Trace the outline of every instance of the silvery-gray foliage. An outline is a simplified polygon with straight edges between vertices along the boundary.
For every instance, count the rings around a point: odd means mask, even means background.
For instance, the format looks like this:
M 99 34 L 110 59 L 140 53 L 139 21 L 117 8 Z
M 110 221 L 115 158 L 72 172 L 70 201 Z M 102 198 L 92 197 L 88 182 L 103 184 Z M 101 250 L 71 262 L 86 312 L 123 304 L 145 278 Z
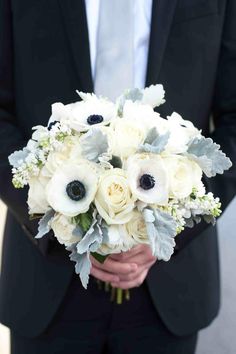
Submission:
M 30 152 L 27 148 L 23 148 L 22 150 L 16 151 L 9 156 L 8 158 L 10 165 L 14 167 L 15 168 L 19 168 L 21 165 L 25 160 Z
M 200 137 L 202 138 L 194 138 L 190 143 L 187 151 L 187 155 L 197 163 L 198 163 L 201 168 L 207 177 L 213 177 L 217 174 L 223 174 L 224 170 L 228 170 L 232 165 L 230 160 L 220 149 L 220 145 L 214 143 L 211 138 Z
M 159 154 L 164 150 L 168 142 L 170 135 L 170 133 L 168 132 L 162 135 L 160 135 L 157 131 L 155 127 L 151 129 L 150 130 L 144 142 L 139 148 L 139 152 L 145 152 Z
M 92 252 L 96 252 L 103 240 L 103 235 L 105 231 L 105 228 L 101 226 L 102 218 L 98 215 L 94 214 L 94 218 L 92 223 L 89 229 L 83 237 L 82 240 L 77 243 L 77 253 L 82 254 L 89 251 Z
M 83 237 L 83 233 L 84 233 L 82 228 L 78 225 L 74 228 L 74 229 L 72 233 L 73 235 L 79 238 L 79 237 L 81 238 Z
M 99 161 L 99 157 L 108 152 L 108 141 L 107 136 L 100 130 L 95 128 L 91 128 L 87 133 L 82 136 L 80 142 L 81 142 L 82 154 L 84 158 L 94 162 L 98 162 Z
M 169 261 L 170 258 L 174 251 L 175 242 L 174 238 L 176 234 L 177 225 L 173 217 L 169 214 L 165 212 L 147 207 L 143 210 L 143 214 L 146 226 L 151 248 L 154 256 L 155 256 L 160 260 Z
M 124 94 L 119 97 L 117 101 L 118 103 L 118 113 L 121 117 L 123 113 L 123 108 L 126 100 L 130 100 L 134 102 L 139 101 L 141 101 L 143 97 L 143 91 L 137 88 L 133 88 L 135 89 L 130 89 L 125 92 Z
M 38 239 L 40 239 L 41 238 L 48 233 L 51 229 L 50 222 L 54 216 L 55 215 L 55 211 L 53 209 L 49 209 L 40 220 L 39 223 L 38 230 L 38 234 L 34 237 Z
M 88 252 L 81 254 L 80 255 L 77 251 L 76 244 L 73 244 L 73 245 L 66 248 L 69 252 L 71 252 L 69 256 L 70 260 L 76 262 L 75 269 L 76 274 L 79 274 L 80 279 L 83 286 L 86 290 L 89 280 L 89 276 L 91 268 L 90 253 Z
M 137 101 L 141 101 L 143 96 L 143 93 L 141 89 L 137 88 L 135 88 L 131 89 L 127 90 L 127 91 L 124 95 L 124 96 L 126 100 L 130 100 L 134 102 Z

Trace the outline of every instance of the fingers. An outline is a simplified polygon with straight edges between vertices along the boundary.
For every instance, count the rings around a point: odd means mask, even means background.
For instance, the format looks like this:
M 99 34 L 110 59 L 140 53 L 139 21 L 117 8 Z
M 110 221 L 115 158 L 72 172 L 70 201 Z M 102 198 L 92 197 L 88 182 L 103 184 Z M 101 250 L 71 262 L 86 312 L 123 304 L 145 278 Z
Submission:
M 113 282 L 110 284 L 114 287 L 120 288 L 126 290 L 126 289 L 130 289 L 132 288 L 141 286 L 145 279 L 148 273 L 148 269 L 146 269 L 135 279 L 129 281 L 125 281 Z
M 92 257 L 91 256 L 91 261 L 94 266 L 98 269 L 111 273 L 117 274 L 117 275 L 121 274 L 125 274 L 136 271 L 137 269 L 137 265 L 134 263 L 122 263 L 112 259 L 109 256 L 102 265 L 102 263 L 100 263 Z
M 156 261 L 152 261 L 147 263 L 146 263 L 143 265 L 138 266 L 138 267 L 137 271 L 131 273 L 125 274 L 124 275 L 120 274 L 119 277 L 120 281 L 130 281 L 134 280 L 138 278 L 140 274 L 142 274 L 145 270 L 149 270 L 155 262 Z
M 126 252 L 123 252 L 118 254 L 114 254 L 110 255 L 110 259 L 111 258 L 115 260 L 121 261 L 128 260 L 129 258 L 138 254 L 144 250 L 144 247 L 147 245 L 137 245 L 130 250 Z
M 131 263 L 135 263 L 139 265 L 144 265 L 151 262 L 155 262 L 156 261 L 156 257 L 155 257 L 150 253 L 140 253 L 136 255 L 135 255 L 127 260 L 128 261 Z
M 120 262 L 133 263 L 140 264 L 144 264 L 153 260 L 154 262 L 157 258 L 153 256 L 151 249 L 149 245 L 138 245 L 129 251 L 114 255 L 109 256 L 109 258 Z
M 91 270 L 91 275 L 92 275 L 99 280 L 103 281 L 104 282 L 110 282 L 108 283 L 116 282 L 116 284 L 120 280 L 118 276 L 114 274 L 109 273 L 95 267 L 92 267 Z

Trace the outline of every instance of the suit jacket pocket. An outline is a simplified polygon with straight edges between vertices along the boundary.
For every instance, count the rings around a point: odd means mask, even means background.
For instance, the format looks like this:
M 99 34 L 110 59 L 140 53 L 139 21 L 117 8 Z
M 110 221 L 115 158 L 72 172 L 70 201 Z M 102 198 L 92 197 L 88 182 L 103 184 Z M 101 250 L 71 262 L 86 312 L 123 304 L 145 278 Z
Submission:
M 203 17 L 211 15 L 216 15 L 218 12 L 218 0 L 179 0 L 178 3 L 175 13 L 173 21 L 173 24 L 176 23 L 187 21 L 197 18 Z

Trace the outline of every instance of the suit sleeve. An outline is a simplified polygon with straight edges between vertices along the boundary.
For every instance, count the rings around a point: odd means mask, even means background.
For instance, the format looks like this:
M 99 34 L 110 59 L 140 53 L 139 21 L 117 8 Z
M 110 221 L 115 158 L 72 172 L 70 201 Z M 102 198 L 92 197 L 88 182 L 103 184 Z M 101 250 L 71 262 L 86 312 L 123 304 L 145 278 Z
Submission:
M 222 205 L 222 211 L 224 211 L 235 195 L 236 189 L 236 20 L 236 0 L 228 0 L 226 8 L 220 55 L 219 60 L 215 86 L 215 90 L 213 99 L 212 112 L 214 124 L 214 130 L 211 137 L 216 143 L 220 144 L 222 149 L 231 160 L 234 166 L 222 175 L 218 175 L 210 179 L 206 179 L 205 183 L 208 191 L 212 191 L 214 195 L 220 198 Z M 206 223 L 202 222 L 193 229 L 187 229 L 176 238 L 176 249 L 179 250 L 186 246 L 188 243 L 209 226 Z
M 21 225 L 25 233 L 29 238 L 44 254 L 47 253 L 49 242 L 46 237 L 41 240 L 37 240 L 33 237 L 37 232 L 37 222 L 33 222 L 29 221 L 28 210 L 26 201 L 27 199 L 27 190 L 15 190 L 12 184 L 11 166 L 9 166 L 8 159 L 9 154 L 20 149 L 26 145 L 27 139 L 18 125 L 15 106 L 14 91 L 13 45 L 12 20 L 10 4 L 10 0 L 0 0 L 0 197 L 7 206 L 10 211 Z

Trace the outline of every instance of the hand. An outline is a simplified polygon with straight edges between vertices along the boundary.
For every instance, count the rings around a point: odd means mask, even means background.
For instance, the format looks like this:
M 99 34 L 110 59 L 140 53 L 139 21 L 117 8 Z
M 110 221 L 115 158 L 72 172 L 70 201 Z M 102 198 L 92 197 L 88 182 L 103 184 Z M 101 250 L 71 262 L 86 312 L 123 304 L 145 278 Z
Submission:
M 131 262 L 120 261 L 115 259 L 112 259 L 111 256 L 107 257 L 104 263 L 101 263 L 96 260 L 92 255 L 90 258 L 92 265 L 91 271 L 91 275 L 92 275 L 99 280 L 111 283 L 116 282 L 114 283 L 119 282 L 122 277 L 125 277 L 125 275 L 130 276 L 136 271 L 138 267 L 135 263 Z
M 157 258 L 153 256 L 150 246 L 142 244 L 135 247 L 129 251 L 123 253 L 109 256 L 110 258 L 121 262 L 131 262 L 137 265 L 137 269 L 131 274 L 120 275 L 120 281 L 111 283 L 112 286 L 124 289 L 129 289 L 140 286 L 145 280 L 149 270 L 155 262 L 156 262 Z
M 119 254 L 110 255 L 102 265 L 93 258 L 92 259 L 92 263 L 93 265 L 91 274 L 102 281 L 106 281 L 111 283 L 113 287 L 118 287 L 124 289 L 128 289 L 140 286 L 145 279 L 151 266 L 156 262 L 156 257 L 153 256 L 150 247 L 147 245 L 139 245 L 130 250 L 130 251 Z

